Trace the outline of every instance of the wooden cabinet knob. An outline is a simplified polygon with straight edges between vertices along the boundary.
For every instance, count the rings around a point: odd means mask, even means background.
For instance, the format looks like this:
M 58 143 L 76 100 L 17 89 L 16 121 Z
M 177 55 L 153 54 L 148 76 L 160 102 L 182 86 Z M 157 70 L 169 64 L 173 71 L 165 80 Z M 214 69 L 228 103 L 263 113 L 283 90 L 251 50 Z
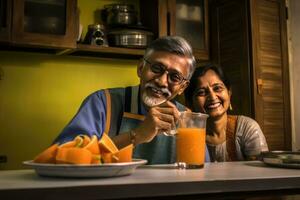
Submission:
M 263 84 L 263 79 L 257 79 L 257 91 L 260 96 L 262 94 Z

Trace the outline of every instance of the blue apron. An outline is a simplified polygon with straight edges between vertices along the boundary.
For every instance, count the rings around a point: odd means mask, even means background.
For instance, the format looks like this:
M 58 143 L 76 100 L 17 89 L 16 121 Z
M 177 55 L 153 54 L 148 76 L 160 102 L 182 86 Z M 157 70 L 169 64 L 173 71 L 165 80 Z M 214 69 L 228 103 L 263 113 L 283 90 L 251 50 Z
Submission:
M 135 128 L 143 121 L 145 117 L 142 113 L 142 110 L 139 92 L 139 86 L 133 87 L 128 87 L 124 89 L 113 89 L 105 90 L 105 93 L 107 105 L 106 117 L 107 115 L 105 130 L 104 132 L 109 134 L 110 137 L 114 137 L 120 133 L 127 132 Z M 147 143 L 143 143 L 138 145 L 134 148 L 133 157 L 147 160 L 149 164 L 163 164 L 174 163 L 176 160 L 176 138 L 172 136 L 166 136 L 162 134 L 158 134 L 151 142 Z M 174 102 L 179 111 L 183 111 L 187 109 L 182 105 L 177 102 Z M 210 158 L 206 152 L 206 162 Z

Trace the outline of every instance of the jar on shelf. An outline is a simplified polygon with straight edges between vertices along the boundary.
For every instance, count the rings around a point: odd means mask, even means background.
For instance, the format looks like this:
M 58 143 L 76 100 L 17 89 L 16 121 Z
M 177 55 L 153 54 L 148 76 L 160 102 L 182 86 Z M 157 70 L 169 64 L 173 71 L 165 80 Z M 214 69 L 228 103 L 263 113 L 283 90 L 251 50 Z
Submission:
M 90 24 L 92 25 L 88 25 L 88 31 L 86 35 L 83 43 L 86 44 L 96 45 L 103 46 L 108 46 L 107 43 L 105 27 L 103 24 Z

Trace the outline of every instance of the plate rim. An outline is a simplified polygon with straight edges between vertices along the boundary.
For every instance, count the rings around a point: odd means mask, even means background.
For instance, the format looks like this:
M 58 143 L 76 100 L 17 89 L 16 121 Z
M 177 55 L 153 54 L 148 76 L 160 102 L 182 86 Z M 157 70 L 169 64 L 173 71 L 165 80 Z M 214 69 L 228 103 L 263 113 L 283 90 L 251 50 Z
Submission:
M 299 169 L 300 169 L 300 165 L 299 164 L 291 163 L 275 163 L 264 161 L 265 164 L 271 166 L 283 168 Z
M 132 162 L 128 162 L 112 163 L 94 164 L 64 164 L 46 163 L 36 163 L 32 161 L 34 160 L 27 160 L 22 162 L 23 165 L 28 166 L 33 168 L 38 167 L 52 167 L 59 168 L 57 167 L 74 168 L 92 168 L 111 167 L 119 167 L 124 166 L 139 165 L 143 165 L 147 163 L 147 160 L 143 159 L 132 159 Z
M 284 158 L 281 156 L 289 156 L 296 155 L 300 155 L 300 152 L 294 151 L 268 151 L 262 153 L 262 161 L 266 164 L 270 166 L 285 168 L 287 168 L 300 169 L 300 166 L 299 159 L 293 159 L 289 157 L 288 158 Z
M 23 161 L 23 165 L 34 170 L 37 175 L 42 176 L 50 177 L 67 178 L 104 178 L 122 176 L 129 175 L 133 173 L 138 167 L 147 163 L 147 160 L 141 159 L 133 159 L 133 162 L 114 163 L 98 164 L 63 164 L 33 163 L 33 160 Z

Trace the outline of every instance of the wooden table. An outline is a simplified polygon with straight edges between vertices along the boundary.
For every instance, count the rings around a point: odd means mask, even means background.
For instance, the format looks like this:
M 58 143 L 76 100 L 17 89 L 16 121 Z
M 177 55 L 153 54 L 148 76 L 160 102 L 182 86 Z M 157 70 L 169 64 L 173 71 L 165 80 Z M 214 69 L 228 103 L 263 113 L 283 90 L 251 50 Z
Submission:
M 175 169 L 159 169 L 139 168 L 131 175 L 122 177 L 89 179 L 40 177 L 32 170 L 16 170 L 0 171 L 0 199 L 84 199 L 128 199 L 132 198 L 167 199 L 223 199 L 235 197 L 246 197 L 259 196 L 263 194 L 276 195 L 300 194 L 300 169 L 271 168 L 258 161 L 251 161 L 248 162 L 207 163 L 203 169 L 189 169 L 185 170 Z

